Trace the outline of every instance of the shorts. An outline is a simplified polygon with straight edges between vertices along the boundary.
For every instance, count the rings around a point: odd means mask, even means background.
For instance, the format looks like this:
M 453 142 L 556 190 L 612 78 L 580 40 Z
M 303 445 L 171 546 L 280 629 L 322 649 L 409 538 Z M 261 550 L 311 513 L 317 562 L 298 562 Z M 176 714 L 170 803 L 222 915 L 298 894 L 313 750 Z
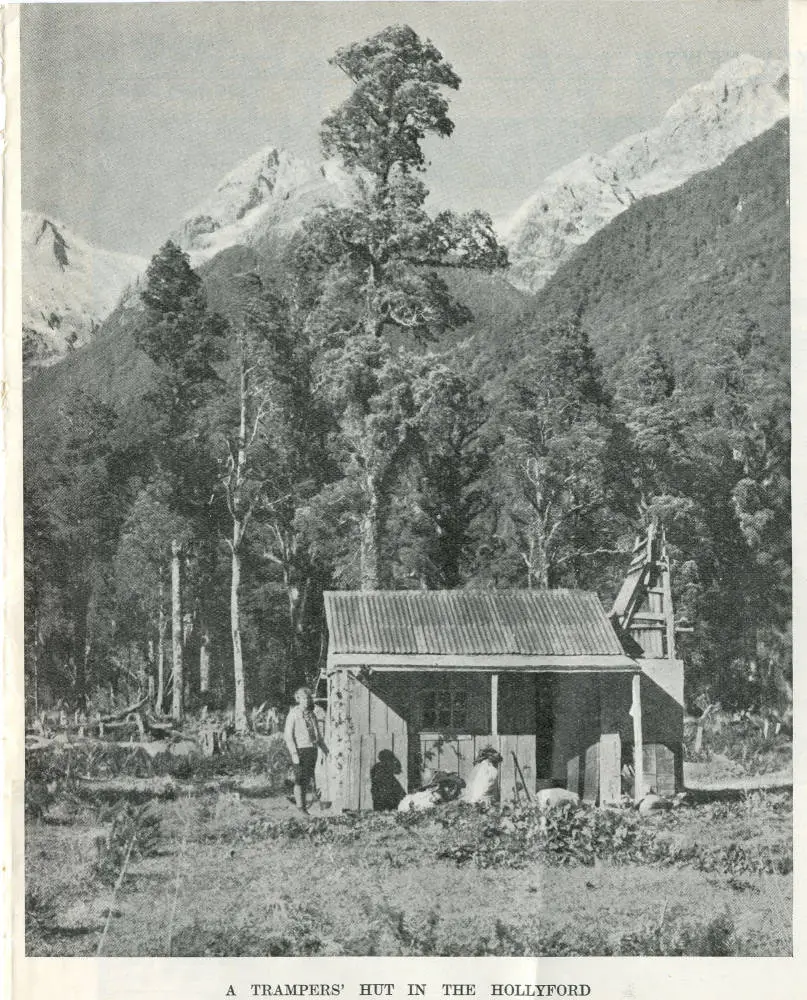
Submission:
M 304 788 L 314 779 L 318 753 L 317 747 L 306 747 L 298 749 L 299 764 L 293 764 L 294 770 L 294 782 Z

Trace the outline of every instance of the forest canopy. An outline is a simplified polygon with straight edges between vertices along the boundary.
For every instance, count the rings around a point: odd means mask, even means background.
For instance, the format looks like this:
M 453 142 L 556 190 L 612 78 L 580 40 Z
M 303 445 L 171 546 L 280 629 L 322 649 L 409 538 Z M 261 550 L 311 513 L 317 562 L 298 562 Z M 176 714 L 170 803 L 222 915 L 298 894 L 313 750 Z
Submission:
M 449 97 L 462 83 L 441 52 L 406 26 L 394 26 L 336 53 L 331 64 L 351 80 L 351 95 L 321 123 L 322 153 L 341 158 L 359 193 L 351 207 L 315 210 L 290 241 L 266 250 L 233 246 L 196 272 L 181 249 L 169 240 L 152 259 L 135 306 L 118 307 L 90 346 L 31 378 L 26 388 L 25 488 L 26 692 L 31 712 L 60 700 L 74 707 L 118 705 L 148 690 L 156 712 L 182 713 L 199 705 L 234 706 L 236 725 L 245 728 L 249 705 L 286 702 L 295 685 L 315 681 L 324 663 L 323 590 L 330 588 L 581 588 L 597 590 L 608 608 L 629 562 L 634 539 L 654 520 L 664 526 L 670 547 L 678 619 L 692 630 L 681 639 L 690 705 L 717 700 L 732 708 L 777 705 L 791 678 L 786 129 L 777 128 L 681 189 L 638 203 L 590 241 L 533 300 L 506 285 L 507 256 L 485 211 L 428 213 L 424 140 L 453 134 Z

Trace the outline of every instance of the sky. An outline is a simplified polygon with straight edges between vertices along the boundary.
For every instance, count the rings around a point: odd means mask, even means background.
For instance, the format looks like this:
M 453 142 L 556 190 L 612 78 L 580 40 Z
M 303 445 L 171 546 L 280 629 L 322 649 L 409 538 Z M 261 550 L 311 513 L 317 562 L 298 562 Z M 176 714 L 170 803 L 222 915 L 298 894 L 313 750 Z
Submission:
M 433 207 L 481 208 L 500 218 L 515 210 L 549 173 L 585 152 L 603 152 L 628 135 L 653 126 L 687 88 L 710 77 L 721 63 L 744 52 L 766 58 L 787 58 L 786 0 L 550 0 L 449 0 L 348 3 L 340 2 L 29 4 L 21 9 L 23 207 L 50 215 L 98 247 L 149 256 L 224 174 L 262 146 L 274 144 L 304 156 L 317 157 L 320 120 L 346 96 L 349 83 L 327 61 L 337 48 L 363 38 L 392 23 L 406 23 L 436 44 L 464 81 L 458 93 L 450 94 L 454 136 L 427 143 L 431 166 L 426 176 Z

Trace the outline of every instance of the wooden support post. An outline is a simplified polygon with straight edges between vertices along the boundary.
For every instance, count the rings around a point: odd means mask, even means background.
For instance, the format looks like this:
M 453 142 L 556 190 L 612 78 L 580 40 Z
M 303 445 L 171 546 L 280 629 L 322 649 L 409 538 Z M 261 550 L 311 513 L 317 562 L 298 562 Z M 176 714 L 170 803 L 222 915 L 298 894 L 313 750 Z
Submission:
M 491 674 L 491 734 L 495 736 L 498 735 L 498 684 L 499 678 L 498 674 Z
M 632 679 L 632 708 L 634 743 L 634 801 L 639 802 L 644 794 L 644 759 L 641 702 L 641 673 L 635 673 Z
M 663 546 L 661 555 L 662 565 L 662 584 L 666 633 L 666 657 L 671 660 L 675 660 L 675 626 L 671 587 L 671 578 L 669 558 L 664 543 L 664 536 L 662 535 Z

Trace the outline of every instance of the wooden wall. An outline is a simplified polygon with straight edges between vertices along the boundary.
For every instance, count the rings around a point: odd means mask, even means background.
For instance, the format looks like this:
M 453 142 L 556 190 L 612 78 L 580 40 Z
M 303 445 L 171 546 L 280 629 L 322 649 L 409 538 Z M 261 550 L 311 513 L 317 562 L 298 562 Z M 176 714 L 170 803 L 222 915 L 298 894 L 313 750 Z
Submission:
M 453 771 L 467 779 L 479 748 L 490 743 L 497 747 L 502 739 L 515 742 L 504 744 L 503 784 L 511 796 L 515 787 L 513 751 L 532 790 L 540 784 L 565 785 L 590 800 L 618 801 L 621 790 L 620 773 L 624 755 L 633 744 L 631 679 L 629 674 L 499 674 L 498 735 L 491 735 L 490 674 L 468 672 L 451 674 L 451 684 L 461 684 L 468 695 L 468 724 L 462 733 L 438 733 L 424 729 L 421 710 L 423 688 L 447 676 L 405 672 L 362 672 L 344 669 L 332 672 L 329 693 L 329 722 L 326 741 L 333 745 L 328 764 L 328 795 L 335 808 L 370 808 L 370 772 L 382 750 L 392 751 L 400 766 L 398 778 L 405 791 L 417 786 L 435 770 Z
M 563 785 L 589 802 L 616 803 L 621 799 L 621 772 L 625 751 L 633 742 L 632 717 L 630 713 L 632 699 L 631 674 L 592 674 L 555 675 L 553 707 L 552 771 L 551 780 L 554 784 Z
M 369 772 L 382 748 L 392 750 L 400 765 L 399 781 L 407 789 L 409 756 L 407 713 L 410 704 L 405 674 L 367 674 L 349 670 L 336 670 L 329 676 L 329 701 L 325 740 L 329 750 L 327 773 L 327 790 L 323 789 L 323 797 L 328 799 L 336 811 L 346 808 L 349 798 L 355 797 L 356 791 L 365 774 L 369 783 Z M 373 736 L 362 744 L 360 736 Z
M 670 793 L 670 767 L 673 774 L 673 791 L 683 789 L 683 730 L 684 720 L 683 662 L 676 659 L 645 659 L 640 661 L 642 669 L 641 686 L 643 737 L 645 747 L 653 753 L 653 757 L 645 762 L 645 786 L 647 790 L 655 790 L 662 794 Z
M 508 735 L 478 734 L 441 737 L 423 735 L 418 739 L 422 755 L 430 770 L 457 774 L 468 782 L 478 752 L 486 746 L 493 746 L 503 757 L 500 769 L 500 797 L 503 802 L 525 801 L 534 794 L 535 735 Z M 352 736 L 350 762 L 346 777 L 343 808 L 354 810 L 368 810 L 373 808 L 371 787 L 372 769 L 382 749 L 389 749 L 399 757 L 394 736 L 380 737 L 370 732 Z

